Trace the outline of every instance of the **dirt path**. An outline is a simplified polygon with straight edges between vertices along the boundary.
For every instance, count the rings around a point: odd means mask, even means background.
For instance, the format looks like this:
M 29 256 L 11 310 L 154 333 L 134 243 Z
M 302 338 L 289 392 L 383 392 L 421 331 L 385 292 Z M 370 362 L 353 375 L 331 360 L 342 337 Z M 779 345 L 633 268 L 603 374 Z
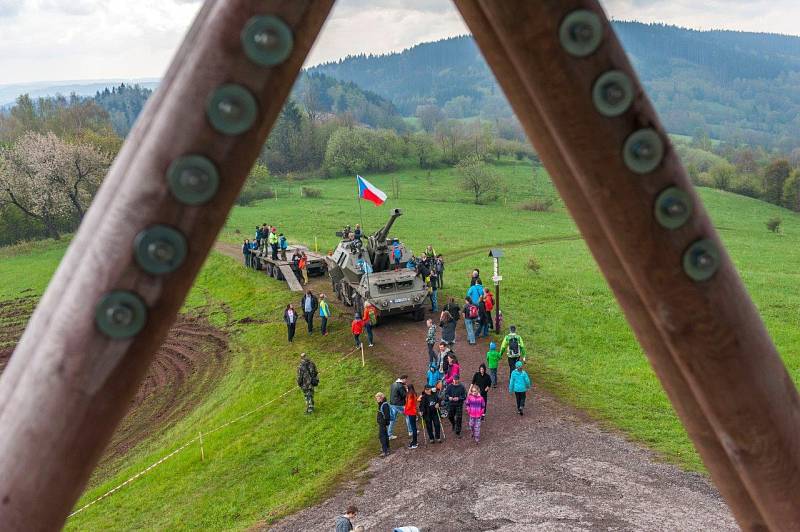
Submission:
M 228 340 L 226 334 L 210 325 L 204 317 L 181 314 L 176 319 L 164 343 L 158 350 L 145 378 L 131 402 L 128 412 L 119 425 L 90 482 L 94 484 L 118 470 L 123 464 L 124 455 L 138 443 L 163 431 L 183 418 L 213 390 L 225 372 L 228 359 Z M 0 302 L 0 374 L 13 354 L 13 350 L 37 302 L 37 298 L 26 297 L 13 300 Z
M 349 503 L 359 506 L 358 524 L 364 524 L 367 530 L 390 530 L 395 526 L 414 525 L 425 531 L 637 530 L 736 530 L 735 520 L 707 478 L 658 462 L 651 452 L 601 428 L 581 414 L 536 389 L 524 417 L 518 417 L 507 389 L 508 367 L 500 365 L 501 386 L 491 392 L 480 445 L 470 441 L 466 427 L 462 439 L 456 439 L 448 427 L 444 445 L 422 446 L 415 451 L 404 448 L 408 441 L 401 425 L 396 426 L 401 437 L 392 442 L 394 453 L 387 459 L 375 458 L 331 499 L 295 514 L 268 529 L 276 531 L 330 531 L 334 519 Z M 410 376 L 419 391 L 427 361 L 424 324 L 401 318 L 376 329 L 376 345 L 369 353 Z M 459 321 L 457 350 L 465 379 L 470 381 L 489 343 L 483 338 L 476 347 L 466 345 L 463 323 Z M 376 456 L 380 448 L 375 438 Z

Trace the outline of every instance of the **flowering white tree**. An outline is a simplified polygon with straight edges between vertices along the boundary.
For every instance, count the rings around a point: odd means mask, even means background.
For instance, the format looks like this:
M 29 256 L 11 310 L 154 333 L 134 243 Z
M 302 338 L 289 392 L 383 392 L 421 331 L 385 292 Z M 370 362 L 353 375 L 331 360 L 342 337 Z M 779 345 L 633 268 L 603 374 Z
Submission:
M 59 238 L 59 228 L 67 221 L 79 221 L 83 216 L 109 165 L 109 157 L 88 144 L 71 144 L 59 138 L 51 132 L 45 134 L 30 132 L 25 134 L 9 147 L 0 150 L 0 188 L 1 200 L 16 206 L 26 215 L 41 222 L 53 238 Z

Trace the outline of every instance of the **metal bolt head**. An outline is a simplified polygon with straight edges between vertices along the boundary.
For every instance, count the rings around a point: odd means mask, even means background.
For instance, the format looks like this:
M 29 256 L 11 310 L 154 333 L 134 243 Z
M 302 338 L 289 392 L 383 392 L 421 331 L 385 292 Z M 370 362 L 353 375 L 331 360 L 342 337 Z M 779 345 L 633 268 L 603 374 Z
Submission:
M 187 243 L 185 238 L 177 229 L 164 225 L 154 225 L 143 230 L 136 237 L 134 243 L 134 254 L 138 264 L 145 272 L 156 275 L 161 275 L 172 272 L 181 266 L 187 254 Z
M 594 12 L 587 10 L 576 10 L 567 15 L 562 22 L 559 29 L 559 39 L 563 48 L 571 55 L 578 57 L 584 57 L 589 55 L 595 51 L 599 46 L 603 37 L 603 27 L 600 17 Z
M 601 75 L 594 83 L 592 92 L 593 102 L 598 112 L 607 117 L 616 117 L 628 110 L 634 99 L 634 86 L 629 76 L 622 71 L 612 70 Z
M 167 172 L 167 179 L 172 194 L 181 202 L 188 205 L 198 205 L 206 203 L 216 194 L 219 184 L 219 174 L 214 164 L 207 158 L 197 155 L 188 155 L 176 159 L 170 166 Z
M 269 67 L 282 63 L 289 57 L 293 48 L 293 35 L 289 26 L 278 17 L 270 15 L 253 16 L 245 26 L 241 34 L 241 40 L 245 54 L 249 59 L 260 66 Z
M 114 291 L 105 295 L 96 306 L 95 313 L 95 322 L 99 330 L 108 337 L 114 339 L 124 339 L 132 337 L 139 333 L 146 324 L 147 314 L 146 306 L 139 296 L 131 292 L 125 291 Z
M 657 132 L 654 129 L 648 128 L 638 130 L 633 133 L 626 139 L 623 151 L 623 158 L 626 165 L 632 172 L 639 174 L 645 174 L 654 170 L 661 163 L 664 153 L 664 144 Z
M 683 259 L 683 267 L 686 274 L 694 281 L 705 281 L 711 278 L 719 268 L 721 260 L 720 253 L 715 242 L 709 239 L 702 239 L 695 242 L 684 252 Z
M 206 110 L 208 119 L 216 131 L 228 135 L 239 135 L 250 129 L 256 121 L 258 110 L 256 99 L 248 90 L 240 85 L 232 84 L 219 86 L 210 97 Z
M 692 212 L 692 201 L 690 196 L 684 191 L 676 187 L 670 187 L 661 192 L 656 199 L 654 211 L 655 218 L 661 226 L 670 229 L 676 229 L 684 225 L 690 219 Z

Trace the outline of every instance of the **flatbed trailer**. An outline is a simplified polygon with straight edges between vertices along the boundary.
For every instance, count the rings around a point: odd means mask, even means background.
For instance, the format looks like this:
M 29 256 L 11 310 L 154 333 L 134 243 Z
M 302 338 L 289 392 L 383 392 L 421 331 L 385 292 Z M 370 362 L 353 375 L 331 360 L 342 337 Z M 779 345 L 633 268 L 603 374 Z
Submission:
M 323 255 L 310 251 L 307 247 L 300 245 L 290 245 L 286 252 L 287 261 L 281 259 L 282 254 L 278 252 L 278 259 L 272 259 L 272 253 L 270 249 L 265 250 L 259 250 L 254 253 L 254 269 L 265 271 L 267 275 L 278 280 L 285 280 L 292 291 L 304 291 L 300 281 L 302 277 L 299 269 L 291 259 L 295 251 L 305 252 L 307 259 L 307 269 L 309 277 L 324 275 L 327 269 Z

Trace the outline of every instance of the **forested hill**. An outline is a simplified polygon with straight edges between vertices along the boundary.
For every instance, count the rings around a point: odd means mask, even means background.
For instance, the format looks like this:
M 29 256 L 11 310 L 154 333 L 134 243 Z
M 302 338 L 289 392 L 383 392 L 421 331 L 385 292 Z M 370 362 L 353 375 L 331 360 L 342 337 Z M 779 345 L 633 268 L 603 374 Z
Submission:
M 614 26 L 636 67 L 667 127 L 671 132 L 690 135 L 702 130 L 714 138 L 791 150 L 800 138 L 800 38 L 791 36 L 714 30 L 698 31 L 659 24 L 646 24 L 635 22 L 615 22 Z M 404 115 L 413 115 L 419 105 L 437 105 L 450 117 L 458 118 L 479 112 L 486 117 L 506 115 L 511 112 L 471 37 L 457 37 L 415 46 L 402 52 L 378 56 L 359 55 L 314 67 L 310 72 L 320 72 L 348 81 L 389 98 Z

